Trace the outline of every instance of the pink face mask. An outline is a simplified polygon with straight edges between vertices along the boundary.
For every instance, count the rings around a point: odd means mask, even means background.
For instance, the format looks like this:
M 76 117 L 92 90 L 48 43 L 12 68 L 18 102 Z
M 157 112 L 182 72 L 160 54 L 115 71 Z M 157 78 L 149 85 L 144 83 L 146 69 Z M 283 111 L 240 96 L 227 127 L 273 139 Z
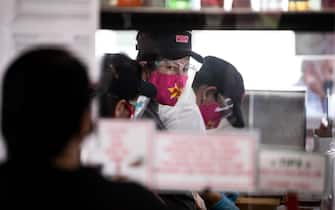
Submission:
M 220 107 L 218 103 L 216 102 L 212 103 L 198 105 L 203 118 L 205 124 L 207 129 L 217 128 L 222 118 L 222 112 L 217 112 L 216 110 Z
M 187 75 L 171 74 L 163 74 L 156 70 L 151 73 L 149 80 L 152 84 L 156 87 L 157 91 L 156 99 L 159 104 L 165 105 L 174 106 L 177 102 L 186 84 L 187 79 Z

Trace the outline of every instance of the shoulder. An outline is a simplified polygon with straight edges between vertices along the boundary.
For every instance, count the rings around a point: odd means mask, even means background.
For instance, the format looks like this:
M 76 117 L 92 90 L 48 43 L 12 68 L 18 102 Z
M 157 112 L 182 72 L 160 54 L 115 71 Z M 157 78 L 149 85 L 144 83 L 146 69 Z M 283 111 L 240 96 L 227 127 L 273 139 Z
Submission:
M 133 182 L 118 182 L 109 180 L 102 176 L 98 173 L 94 171 L 86 170 L 88 182 L 93 182 L 93 191 L 95 191 L 95 195 L 98 195 L 100 200 L 103 202 L 110 203 L 112 199 L 114 202 L 114 207 L 120 207 L 120 209 L 146 209 L 150 210 L 159 209 L 165 209 L 165 206 L 161 200 L 151 191 L 143 186 Z

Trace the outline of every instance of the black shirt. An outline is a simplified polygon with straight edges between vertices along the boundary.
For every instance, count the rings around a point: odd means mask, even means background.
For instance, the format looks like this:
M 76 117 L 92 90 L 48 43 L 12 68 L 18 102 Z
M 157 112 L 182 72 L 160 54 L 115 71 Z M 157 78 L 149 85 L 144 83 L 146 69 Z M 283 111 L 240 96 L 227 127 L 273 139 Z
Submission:
M 109 181 L 102 177 L 97 171 L 87 168 L 81 168 L 77 170 L 69 171 L 57 169 L 52 167 L 42 166 L 28 166 L 6 163 L 0 167 L 0 209 L 18 209 L 17 207 L 24 206 L 24 209 L 80 209 L 104 209 L 125 210 L 144 209 L 153 210 L 166 209 L 166 207 L 157 196 L 145 188 L 137 184 L 133 183 L 115 182 Z

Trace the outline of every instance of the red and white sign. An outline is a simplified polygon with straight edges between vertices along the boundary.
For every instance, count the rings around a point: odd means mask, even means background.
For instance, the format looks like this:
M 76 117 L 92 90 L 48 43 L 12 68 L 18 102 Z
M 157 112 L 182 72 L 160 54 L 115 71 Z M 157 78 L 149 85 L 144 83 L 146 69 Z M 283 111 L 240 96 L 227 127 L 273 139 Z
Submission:
M 256 186 L 256 147 L 258 140 L 258 136 L 253 133 L 238 132 L 236 133 L 227 133 L 207 136 L 203 135 L 182 134 L 160 133 L 156 135 L 155 141 L 154 182 L 155 188 L 166 190 L 202 190 L 208 186 L 213 190 L 229 190 L 247 192 L 254 191 Z
M 262 191 L 275 191 L 286 192 L 288 191 L 303 192 L 322 193 L 325 185 L 326 165 L 326 161 L 325 156 L 319 154 L 282 150 L 283 151 L 269 150 L 262 150 L 259 157 L 260 163 L 259 162 L 260 171 L 259 186 Z
M 115 120 L 101 120 L 99 123 L 99 138 L 104 157 L 103 160 L 103 173 L 110 176 L 115 175 L 120 176 L 124 176 L 132 180 L 135 180 L 147 185 L 150 186 L 152 182 L 151 163 L 152 159 L 151 154 L 152 150 L 152 137 L 155 128 L 153 122 L 143 121 Z
M 176 42 L 179 43 L 188 43 L 189 41 L 189 37 L 186 35 L 176 35 Z
M 123 176 L 135 181 L 138 181 L 152 188 L 163 190 L 203 190 L 209 186 L 212 190 L 225 191 L 253 192 L 256 187 L 256 160 L 257 158 L 256 149 L 258 141 L 258 133 L 241 131 L 220 133 L 213 135 L 206 135 L 179 133 L 155 133 L 154 124 L 150 122 L 122 120 L 101 120 L 99 123 L 99 139 L 100 145 L 103 155 L 102 161 L 104 174 L 108 176 Z

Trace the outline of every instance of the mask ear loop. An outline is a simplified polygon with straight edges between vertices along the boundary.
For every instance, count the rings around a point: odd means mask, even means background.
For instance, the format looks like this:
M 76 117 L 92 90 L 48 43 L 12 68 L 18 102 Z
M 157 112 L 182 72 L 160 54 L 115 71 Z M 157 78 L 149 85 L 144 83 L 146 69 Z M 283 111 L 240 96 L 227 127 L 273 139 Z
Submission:
M 232 116 L 233 112 L 233 108 L 234 106 L 233 102 L 231 98 L 226 98 L 224 97 L 220 94 L 218 94 L 218 99 L 220 106 L 215 109 L 215 112 L 222 112 L 222 118 L 227 118 L 231 116 Z
M 224 98 L 224 105 L 225 106 L 216 108 L 215 112 L 219 112 L 228 110 L 233 108 L 234 105 L 231 99 L 229 98 Z

